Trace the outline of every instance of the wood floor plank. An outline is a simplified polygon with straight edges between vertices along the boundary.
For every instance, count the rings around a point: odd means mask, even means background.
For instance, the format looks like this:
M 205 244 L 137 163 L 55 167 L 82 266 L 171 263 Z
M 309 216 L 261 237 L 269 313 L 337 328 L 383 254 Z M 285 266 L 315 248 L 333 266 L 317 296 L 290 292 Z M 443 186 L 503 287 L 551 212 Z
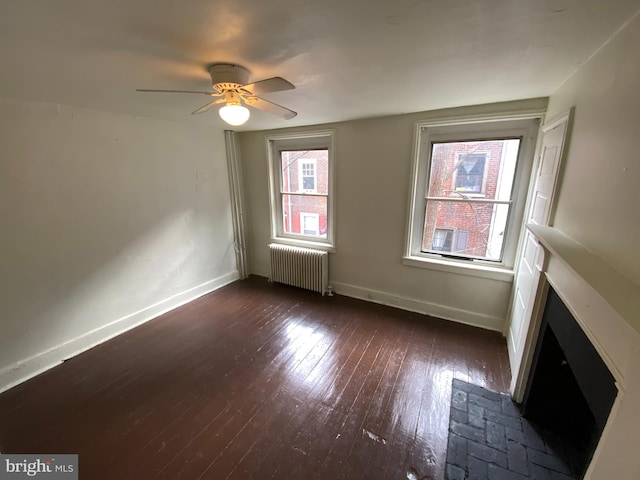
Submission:
M 293 457 L 298 458 L 301 463 L 304 458 L 298 455 L 308 456 L 313 453 L 303 442 L 301 434 L 311 428 L 309 434 L 315 438 L 317 437 L 317 424 L 324 425 L 333 407 L 327 406 L 323 401 L 333 382 L 332 378 L 337 374 L 341 348 L 343 342 L 350 341 L 355 330 L 352 320 L 345 320 L 334 327 L 335 332 L 332 342 L 327 348 L 326 352 L 313 367 L 306 376 L 300 375 L 298 382 L 303 388 L 290 395 L 292 402 L 288 410 L 284 409 L 276 412 L 280 416 L 284 418 L 278 418 L 279 429 L 267 430 L 258 443 L 255 450 L 263 454 L 256 453 L 248 459 L 243 459 L 244 464 L 251 462 L 252 466 L 241 466 L 248 474 L 255 475 L 274 475 L 280 467 L 279 452 L 285 452 L 289 450 Z
M 452 378 L 456 378 L 505 392 L 511 379 L 505 341 L 500 334 L 339 296 L 325 297 L 252 277 L 220 289 L 96 347 L 0 395 L 0 450 L 4 453 L 79 453 L 81 478 L 101 479 L 250 479 L 327 478 L 370 479 L 406 478 L 409 470 L 424 478 L 443 478 Z

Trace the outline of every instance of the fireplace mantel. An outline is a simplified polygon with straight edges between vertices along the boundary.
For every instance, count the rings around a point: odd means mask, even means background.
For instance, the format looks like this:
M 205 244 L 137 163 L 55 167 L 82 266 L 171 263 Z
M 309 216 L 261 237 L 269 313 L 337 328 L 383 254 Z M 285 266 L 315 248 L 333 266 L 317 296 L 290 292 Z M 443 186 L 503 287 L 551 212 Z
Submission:
M 640 287 L 629 280 L 599 258 L 589 252 L 585 248 L 557 229 L 549 226 L 529 225 L 528 228 L 551 255 L 556 257 L 583 279 L 638 333 L 640 333 Z
M 545 273 L 547 278 L 572 312 L 609 367 L 622 388 L 626 385 L 625 375 L 632 350 L 640 346 L 640 288 L 606 263 L 556 228 L 538 225 L 529 225 L 528 228 L 545 250 L 546 266 Z
M 537 339 L 541 309 L 546 298 L 547 285 L 551 285 L 571 312 L 614 376 L 618 390 L 618 395 L 585 479 L 640 479 L 640 456 L 637 451 L 640 440 L 640 288 L 613 268 L 555 227 L 528 224 L 528 233 L 523 262 L 528 268 L 522 268 L 523 276 L 520 288 L 527 288 L 523 297 L 528 297 L 529 308 L 518 326 L 512 316 L 510 351 L 513 365 L 519 367 L 513 371 L 512 394 L 517 399 L 529 373 L 527 366 Z

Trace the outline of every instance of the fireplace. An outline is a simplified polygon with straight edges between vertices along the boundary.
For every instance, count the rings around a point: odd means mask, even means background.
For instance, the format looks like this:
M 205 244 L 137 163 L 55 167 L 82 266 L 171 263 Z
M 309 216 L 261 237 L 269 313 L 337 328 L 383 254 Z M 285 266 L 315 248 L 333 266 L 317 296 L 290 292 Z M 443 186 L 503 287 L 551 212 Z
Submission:
M 580 478 L 584 475 L 603 431 L 618 392 L 615 383 L 615 379 L 590 341 L 556 292 L 551 288 L 548 292 L 530 374 L 522 405 L 524 416 L 555 435 L 561 451 L 557 452 Z
M 640 286 L 634 283 L 561 231 L 554 227 L 530 224 L 527 231 L 521 260 L 517 269 L 514 296 L 507 333 L 507 340 L 512 373 L 511 394 L 516 402 L 524 402 L 527 415 L 554 428 L 581 437 L 586 446 L 584 479 L 638 480 L 640 476 L 640 456 L 636 448 L 640 443 L 640 306 Z

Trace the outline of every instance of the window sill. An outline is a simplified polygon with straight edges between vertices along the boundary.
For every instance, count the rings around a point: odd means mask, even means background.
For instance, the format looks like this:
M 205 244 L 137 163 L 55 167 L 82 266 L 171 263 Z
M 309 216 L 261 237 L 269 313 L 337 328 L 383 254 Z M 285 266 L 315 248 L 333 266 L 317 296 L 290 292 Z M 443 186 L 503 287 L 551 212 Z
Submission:
M 449 260 L 411 256 L 405 256 L 402 263 L 407 266 L 422 268 L 469 276 L 477 277 L 512 283 L 514 276 L 513 270 L 506 267 L 495 267 L 484 265 L 470 263 L 468 264 Z
M 274 243 L 294 246 L 301 247 L 312 248 L 326 251 L 330 253 L 335 253 L 336 249 L 334 245 L 328 243 L 318 242 L 307 240 L 296 239 L 280 237 L 273 237 L 270 242 Z

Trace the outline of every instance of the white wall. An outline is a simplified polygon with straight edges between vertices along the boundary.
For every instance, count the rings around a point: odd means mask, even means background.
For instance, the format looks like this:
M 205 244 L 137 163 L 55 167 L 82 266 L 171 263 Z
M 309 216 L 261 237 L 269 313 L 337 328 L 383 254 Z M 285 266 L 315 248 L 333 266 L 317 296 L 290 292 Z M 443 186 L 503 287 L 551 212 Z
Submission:
M 637 242 L 640 237 L 640 196 L 638 192 L 640 181 L 640 56 L 637 49 L 640 44 L 640 16 L 636 16 L 628 25 L 573 75 L 565 83 L 550 99 L 548 118 L 552 118 L 575 105 L 575 117 L 557 200 L 557 208 L 553 224 L 631 280 L 640 286 L 640 250 Z
M 0 248 L 0 391 L 70 355 L 236 278 L 228 182 L 223 132 L 174 123 L 64 106 L 0 99 L 0 217 L 2 221 Z
M 336 133 L 336 253 L 330 255 L 330 282 L 338 293 L 367 299 L 502 331 L 511 287 L 511 281 L 501 281 L 402 265 L 413 156 L 415 122 L 456 115 L 477 114 L 524 109 L 545 109 L 546 99 L 527 101 L 353 121 L 310 128 L 306 130 L 334 128 Z M 270 240 L 268 177 L 265 135 L 276 131 L 240 133 L 240 138 L 247 205 L 248 230 L 247 237 L 250 272 L 265 276 L 269 276 L 269 259 L 267 246 Z

